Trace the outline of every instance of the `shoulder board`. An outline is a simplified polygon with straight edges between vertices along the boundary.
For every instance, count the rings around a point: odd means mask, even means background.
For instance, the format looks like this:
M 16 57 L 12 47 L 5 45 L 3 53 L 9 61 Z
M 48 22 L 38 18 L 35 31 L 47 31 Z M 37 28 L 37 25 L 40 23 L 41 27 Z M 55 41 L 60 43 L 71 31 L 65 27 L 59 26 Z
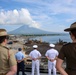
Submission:
M 9 48 L 8 48 L 5 46 L 0 45 L 2 47 L 8 50 L 7 53 L 8 51 L 8 60 L 10 57 Z
M 4 46 L 3 47 L 9 50 L 10 49 Z
M 70 42 L 68 43 L 63 44 L 63 45 L 67 45 L 71 43 Z
M 5 46 L 0 45 L 2 47 L 7 49 L 8 50 L 10 49 Z
M 8 60 L 10 57 L 9 48 L 8 48 L 4 46 L 2 46 L 8 50 Z

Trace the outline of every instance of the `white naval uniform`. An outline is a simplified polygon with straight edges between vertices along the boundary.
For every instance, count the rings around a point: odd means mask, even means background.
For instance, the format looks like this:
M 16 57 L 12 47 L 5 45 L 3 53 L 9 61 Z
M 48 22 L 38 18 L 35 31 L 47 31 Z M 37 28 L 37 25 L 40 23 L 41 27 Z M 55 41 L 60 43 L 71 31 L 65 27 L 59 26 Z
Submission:
M 56 66 L 55 68 L 56 64 L 56 60 L 55 60 L 52 62 L 48 60 L 48 75 L 51 75 L 51 70 L 53 70 L 53 75 L 56 75 Z M 45 55 L 46 56 L 47 56 L 51 59 L 55 59 L 58 55 L 58 51 L 52 48 L 52 49 L 47 50 L 47 51 Z
M 34 75 L 35 68 L 36 68 L 37 74 L 38 75 L 40 75 L 39 68 L 39 63 L 40 65 L 38 58 L 37 60 L 33 61 L 35 60 L 32 60 L 32 75 Z M 34 50 L 30 52 L 29 56 L 32 58 L 36 58 L 41 57 L 41 54 L 38 50 L 34 49 Z

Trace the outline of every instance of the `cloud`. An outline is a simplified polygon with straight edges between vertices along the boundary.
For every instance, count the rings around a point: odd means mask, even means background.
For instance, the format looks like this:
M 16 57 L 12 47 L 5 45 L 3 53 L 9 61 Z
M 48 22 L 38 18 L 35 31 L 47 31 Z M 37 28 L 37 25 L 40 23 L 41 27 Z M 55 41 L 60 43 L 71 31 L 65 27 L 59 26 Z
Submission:
M 46 0 L 48 1 L 44 0 L 12 0 L 14 1 L 26 3 L 31 4 L 38 5 L 39 9 L 41 6 L 45 6 L 42 8 L 46 7 L 44 8 L 48 8 L 45 10 L 48 10 L 52 12 L 55 13 L 62 13 L 70 11 L 68 9 L 67 11 L 68 7 L 70 10 L 70 6 L 74 7 L 73 6 L 75 5 L 76 7 L 76 1 L 74 0 L 62 0 L 64 1 L 58 0 Z M 36 7 L 37 7 L 37 6 L 36 5 Z M 43 10 L 44 10 L 45 9 L 43 9 Z M 50 9 L 51 9 L 52 10 L 50 10 Z
M 1 24 L 5 25 L 3 24 L 15 25 L 13 24 L 20 25 L 25 24 L 30 26 L 46 30 L 50 31 L 54 31 L 54 29 L 57 31 L 64 31 L 62 30 L 66 28 L 66 26 L 70 25 L 70 23 L 74 22 L 76 20 L 75 15 L 76 17 L 76 0 L 61 0 L 63 1 L 59 0 L 10 0 L 12 1 L 7 0 L 10 1 L 6 3 L 10 4 L 13 3 L 11 4 L 15 5 L 10 8 L 9 7 L 8 5 L 8 8 L 6 7 L 8 11 L 2 10 L 0 10 L 0 18 L 1 16 L 0 20 L 0 24 Z M 8 10 L 10 9 L 11 9 L 11 8 L 15 10 Z M 25 7 L 29 9 L 24 9 Z M 3 8 L 2 5 L 1 8 Z M 21 10 L 16 10 L 19 9 Z
M 22 3 L 20 2 L 25 3 L 29 5 L 29 9 L 31 10 L 35 9 L 36 6 L 37 10 L 34 11 L 36 11 L 40 9 L 41 13 L 43 10 L 47 10 L 46 11 L 51 13 L 55 15 L 55 14 L 66 13 L 72 13 L 70 14 L 76 13 L 75 11 L 71 11 L 74 10 L 76 10 L 75 6 L 76 8 L 76 1 L 74 0 L 62 0 L 64 1 L 58 0 L 46 0 L 48 1 L 44 0 L 10 0 L 12 1 Z M 32 6 L 36 5 L 35 6 L 35 7 Z M 30 7 L 31 6 L 33 7 Z M 32 8 L 34 9 L 31 9 Z
M 76 10 L 75 12 L 76 8 L 76 1 L 74 0 L 62 0 L 64 1 L 58 0 L 54 0 L 54 1 L 51 5 L 52 8 L 50 8 L 52 12 L 52 13 L 61 14 L 63 13 L 64 14 L 76 15 Z
M 23 8 L 19 9 L 21 10 L 13 9 L 15 10 L 7 10 L 9 11 L 1 10 L 0 13 L 0 25 L 25 25 L 23 24 L 28 25 L 30 25 L 28 26 L 39 28 L 40 25 L 35 21 L 33 20 L 28 10 Z
M 75 18 L 70 18 L 66 20 L 66 22 L 70 22 L 75 20 Z

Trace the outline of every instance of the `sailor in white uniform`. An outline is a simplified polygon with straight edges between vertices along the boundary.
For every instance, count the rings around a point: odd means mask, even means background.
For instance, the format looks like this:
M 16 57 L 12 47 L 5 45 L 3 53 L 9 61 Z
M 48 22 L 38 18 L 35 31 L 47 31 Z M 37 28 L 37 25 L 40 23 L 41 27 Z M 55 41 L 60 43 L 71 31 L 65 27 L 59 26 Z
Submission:
M 30 54 L 29 55 L 32 60 L 32 75 L 34 75 L 35 67 L 36 69 L 37 75 L 40 75 L 39 68 L 40 62 L 39 64 L 40 61 L 39 60 L 41 57 L 41 53 L 37 50 L 38 46 L 37 45 L 33 45 L 34 50 L 30 52 Z
M 52 48 L 48 50 L 47 51 L 45 55 L 48 60 L 48 75 L 51 75 L 51 71 L 53 70 L 53 75 L 56 75 L 56 66 L 55 68 L 56 64 L 56 60 L 58 55 L 58 51 L 54 49 L 55 45 L 53 44 L 48 45 Z

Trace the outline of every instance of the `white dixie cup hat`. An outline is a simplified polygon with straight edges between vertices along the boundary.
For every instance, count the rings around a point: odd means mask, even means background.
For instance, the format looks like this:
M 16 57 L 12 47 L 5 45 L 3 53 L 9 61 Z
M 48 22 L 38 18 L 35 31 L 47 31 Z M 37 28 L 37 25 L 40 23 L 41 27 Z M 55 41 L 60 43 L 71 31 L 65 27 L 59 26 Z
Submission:
M 33 45 L 33 48 L 38 48 L 38 46 L 37 45 Z
M 51 47 L 55 47 L 55 45 L 53 44 L 48 45 Z

